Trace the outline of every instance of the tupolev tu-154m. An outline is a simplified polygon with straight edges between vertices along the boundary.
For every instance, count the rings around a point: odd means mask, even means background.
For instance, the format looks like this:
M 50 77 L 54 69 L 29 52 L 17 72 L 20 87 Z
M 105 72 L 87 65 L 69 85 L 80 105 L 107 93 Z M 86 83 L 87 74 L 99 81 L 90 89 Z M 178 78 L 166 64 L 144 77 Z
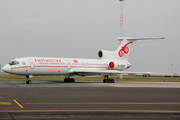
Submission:
M 31 80 L 29 80 L 29 76 L 44 75 L 58 75 L 65 76 L 64 82 L 75 82 L 75 78 L 69 78 L 72 76 L 90 76 L 101 75 L 105 76 L 103 82 L 114 83 L 114 79 L 109 79 L 109 76 L 125 73 L 129 73 L 124 71 L 125 70 L 131 67 L 131 65 L 128 61 L 128 58 L 133 42 L 139 40 L 163 39 L 166 39 L 164 38 L 142 38 L 122 37 L 118 37 L 118 39 L 121 43 L 118 48 L 114 51 L 112 51 L 102 50 L 98 52 L 99 59 L 87 59 L 67 58 L 57 58 L 37 57 L 30 57 L 18 58 L 14 59 L 9 63 L 5 65 L 2 69 L 4 72 L 17 75 L 22 75 L 26 76 L 27 80 L 26 83 L 29 84 L 31 83 Z

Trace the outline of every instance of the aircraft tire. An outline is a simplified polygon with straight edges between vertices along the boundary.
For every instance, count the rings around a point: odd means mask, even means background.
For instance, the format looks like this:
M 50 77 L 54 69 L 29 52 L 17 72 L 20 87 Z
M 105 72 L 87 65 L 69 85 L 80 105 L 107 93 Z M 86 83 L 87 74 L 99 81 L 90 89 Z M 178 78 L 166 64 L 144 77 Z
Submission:
M 76 79 L 72 78 L 68 81 L 73 82 L 75 82 L 75 80 Z
M 112 79 L 111 78 L 110 83 L 114 83 L 114 79 Z
M 31 84 L 31 80 L 27 80 L 26 83 L 27 84 Z
M 110 78 L 109 83 L 112 83 L 112 79 L 111 80 Z
M 68 79 L 64 79 L 64 82 L 69 82 L 69 80 Z
M 107 83 L 111 83 L 111 79 L 106 80 L 109 82 Z
M 75 82 L 75 79 L 73 78 L 69 79 L 64 79 L 64 82 Z
M 104 78 L 103 83 L 114 83 L 114 79 L 105 79 Z
M 106 83 L 109 81 L 105 79 L 104 78 L 103 82 Z

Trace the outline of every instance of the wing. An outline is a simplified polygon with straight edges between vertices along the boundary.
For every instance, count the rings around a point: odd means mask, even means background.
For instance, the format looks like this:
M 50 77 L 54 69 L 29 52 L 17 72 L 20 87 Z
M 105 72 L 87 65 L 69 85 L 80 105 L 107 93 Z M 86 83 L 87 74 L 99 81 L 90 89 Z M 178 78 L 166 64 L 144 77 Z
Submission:
M 85 76 L 94 76 L 103 75 L 116 76 L 120 74 L 127 75 L 132 75 L 132 76 L 136 75 L 140 75 L 143 76 L 141 75 L 150 76 L 169 76 L 178 77 L 180 74 L 167 73 L 163 73 L 147 72 L 136 72 L 126 71 L 110 70 L 92 70 L 72 69 L 69 73 L 69 75 L 74 76 L 72 75 Z
M 96 75 L 104 75 L 115 76 L 119 74 L 133 74 L 131 75 L 138 74 L 143 74 L 148 75 L 152 73 L 150 72 L 133 72 L 125 71 L 111 70 L 84 70 L 78 69 L 74 69 L 70 71 L 69 74 L 72 75 L 86 76 L 87 74 L 87 76 Z
M 96 75 L 108 75 L 113 76 L 119 74 L 121 74 L 121 72 L 116 70 L 82 70 L 76 69 L 78 70 L 75 69 L 73 70 L 72 70 L 68 73 L 71 75 L 72 75 L 87 76 L 85 75 L 89 76 Z

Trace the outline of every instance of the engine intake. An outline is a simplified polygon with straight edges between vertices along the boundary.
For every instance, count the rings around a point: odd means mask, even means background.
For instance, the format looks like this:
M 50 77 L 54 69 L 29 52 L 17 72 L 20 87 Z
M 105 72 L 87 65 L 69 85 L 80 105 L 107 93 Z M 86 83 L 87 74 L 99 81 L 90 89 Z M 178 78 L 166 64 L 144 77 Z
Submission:
M 98 55 L 100 58 L 103 56 L 103 52 L 101 51 L 100 52 L 99 50 Z
M 111 51 L 102 50 L 98 52 L 99 59 L 100 58 L 108 58 L 112 56 L 112 51 Z

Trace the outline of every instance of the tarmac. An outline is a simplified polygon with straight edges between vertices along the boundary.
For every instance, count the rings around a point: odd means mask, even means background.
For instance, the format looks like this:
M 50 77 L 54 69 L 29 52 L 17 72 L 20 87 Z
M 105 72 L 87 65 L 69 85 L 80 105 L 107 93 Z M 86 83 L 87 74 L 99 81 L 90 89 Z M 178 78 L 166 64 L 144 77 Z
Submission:
M 66 83 L 59 81 L 32 81 L 32 84 L 26 84 L 25 81 L 0 81 L 0 120 L 24 120 L 22 119 L 30 120 L 43 119 L 47 120 L 54 119 L 71 119 L 75 120 L 84 119 L 122 119 L 126 120 L 133 119 L 153 119 L 157 120 L 172 119 L 180 119 L 180 82 L 128 82 L 104 83 L 95 81 L 91 82 L 85 81 L 86 82 L 79 81 L 72 83 Z
M 65 83 L 62 81 L 32 81 L 32 83 L 30 84 L 26 84 L 26 81 L 0 81 L 0 88 L 7 87 L 31 87 L 29 88 L 36 87 L 129 87 L 136 88 L 134 87 L 141 88 L 143 87 L 148 88 L 180 88 L 180 82 L 134 82 L 124 81 L 112 83 L 104 83 L 101 81 L 77 81 L 74 83 Z

